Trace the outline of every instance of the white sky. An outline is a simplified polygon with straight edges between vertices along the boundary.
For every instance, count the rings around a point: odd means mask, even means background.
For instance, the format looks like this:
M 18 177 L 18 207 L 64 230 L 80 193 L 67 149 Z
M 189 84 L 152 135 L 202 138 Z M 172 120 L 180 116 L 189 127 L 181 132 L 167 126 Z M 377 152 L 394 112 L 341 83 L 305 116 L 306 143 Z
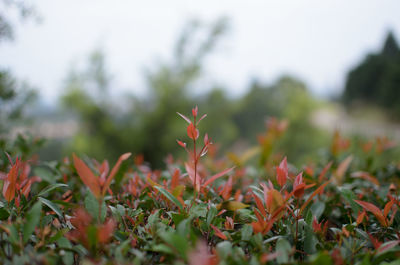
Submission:
M 314 92 L 320 95 L 328 95 L 341 90 L 347 70 L 365 57 L 366 53 L 380 49 L 387 30 L 391 28 L 400 40 L 400 1 L 396 0 L 258 0 L 206 0 L 198 1 L 178 0 L 162 1 L 148 0 L 144 1 L 102 0 L 38 0 L 33 3 L 44 21 L 39 24 L 31 22 L 20 24 L 16 27 L 16 38 L 14 42 L 4 43 L 0 45 L 0 67 L 10 69 L 18 78 L 26 80 L 39 89 L 46 102 L 53 103 L 60 93 L 63 81 L 73 62 L 83 61 L 90 52 L 101 46 L 106 53 L 110 69 L 114 76 L 115 91 L 129 91 L 139 94 L 144 93 L 143 69 L 154 65 L 158 59 L 168 59 L 174 43 L 183 25 L 193 17 L 209 22 L 221 16 L 228 16 L 231 20 L 231 29 L 215 54 L 211 55 L 206 65 L 207 72 L 205 85 L 214 81 L 227 87 L 234 96 L 244 92 L 250 80 L 255 77 L 270 83 L 284 73 L 290 73 L 304 80 Z

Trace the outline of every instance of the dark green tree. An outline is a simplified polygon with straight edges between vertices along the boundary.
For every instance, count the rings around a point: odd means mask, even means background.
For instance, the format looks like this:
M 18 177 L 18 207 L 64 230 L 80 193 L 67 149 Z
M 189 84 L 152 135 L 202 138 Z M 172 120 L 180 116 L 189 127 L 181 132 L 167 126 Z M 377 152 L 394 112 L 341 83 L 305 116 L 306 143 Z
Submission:
M 356 104 L 362 104 L 378 106 L 388 110 L 392 114 L 398 116 L 400 112 L 400 50 L 398 45 L 392 32 L 389 32 L 382 49 L 379 53 L 374 54 L 370 54 L 357 66 L 349 72 L 346 83 L 343 95 L 344 102 L 349 106 Z

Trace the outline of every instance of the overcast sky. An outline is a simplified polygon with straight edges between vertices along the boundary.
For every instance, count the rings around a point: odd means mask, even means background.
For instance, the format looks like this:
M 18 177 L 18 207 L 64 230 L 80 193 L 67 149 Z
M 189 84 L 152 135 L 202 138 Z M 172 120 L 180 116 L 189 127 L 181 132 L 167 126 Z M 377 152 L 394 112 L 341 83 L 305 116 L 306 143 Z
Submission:
M 251 79 L 256 77 L 267 82 L 272 82 L 284 73 L 292 74 L 304 80 L 315 93 L 321 95 L 335 94 L 342 88 L 346 72 L 368 53 L 380 49 L 388 29 L 394 30 L 396 38 L 400 40 L 400 0 L 273 0 L 239 0 L 206 0 L 198 1 L 178 0 L 162 1 L 148 0 L 144 1 L 102 0 L 36 0 L 35 6 L 42 19 L 42 23 L 23 23 L 16 26 L 16 38 L 13 42 L 3 43 L 0 47 L 0 66 L 8 68 L 19 78 L 26 80 L 39 89 L 46 102 L 53 103 L 61 91 L 63 79 L 73 63 L 83 61 L 88 54 L 98 47 L 102 47 L 106 54 L 110 69 L 114 76 L 115 90 L 120 91 L 129 91 L 140 94 L 144 93 L 143 69 L 152 66 L 160 59 L 168 59 L 174 43 L 182 27 L 192 18 L 198 18 L 209 23 L 222 15 L 230 18 L 231 29 L 219 48 L 206 63 L 206 75 L 204 85 L 214 82 L 225 86 L 234 96 L 243 93 Z

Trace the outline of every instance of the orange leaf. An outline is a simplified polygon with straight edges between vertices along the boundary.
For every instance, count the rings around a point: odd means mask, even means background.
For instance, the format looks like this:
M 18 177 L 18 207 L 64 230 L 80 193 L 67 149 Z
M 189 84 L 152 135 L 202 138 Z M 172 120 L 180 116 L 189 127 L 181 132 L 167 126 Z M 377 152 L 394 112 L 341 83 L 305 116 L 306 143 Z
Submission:
M 286 182 L 288 177 L 288 172 L 287 159 L 285 156 L 284 158 L 280 164 L 279 167 L 276 168 L 277 177 L 277 181 L 278 183 L 281 187 L 285 185 Z
M 363 220 L 366 214 L 366 211 L 365 210 L 361 212 L 358 216 L 356 220 L 357 225 L 360 225 L 358 224 L 362 223 Z
M 98 242 L 102 244 L 104 244 L 108 242 L 109 241 L 116 226 L 116 222 L 112 219 L 110 219 L 103 224 L 99 227 L 98 226 L 97 232 Z
M 175 169 L 175 170 L 172 176 L 171 181 L 171 189 L 173 189 L 179 185 L 180 170 L 179 169 Z
M 101 193 L 99 180 L 92 172 L 86 164 L 74 154 L 73 153 L 73 157 L 74 165 L 81 179 L 84 183 L 92 192 L 95 197 L 98 198 L 101 196 Z
M 194 140 L 196 140 L 199 136 L 199 132 L 195 127 L 193 124 L 194 123 L 190 123 L 187 128 L 187 133 L 189 137 L 190 138 Z
M 340 163 L 335 173 L 335 177 L 338 183 L 341 183 L 344 175 L 345 174 L 347 170 L 350 165 L 351 161 L 353 160 L 353 156 L 351 155 L 350 155 Z
M 373 183 L 378 186 L 380 186 L 379 182 L 375 177 L 371 175 L 367 172 L 366 172 L 358 171 L 360 172 L 355 172 L 350 175 L 355 178 L 360 178 L 368 181 Z
M 367 233 L 371 241 L 371 242 L 375 248 L 376 249 L 378 249 L 382 244 L 378 239 L 374 237 L 369 233 Z
M 221 172 L 216 174 L 211 177 L 205 182 L 203 186 L 205 187 L 212 183 L 217 179 L 225 175 L 234 169 L 236 167 L 232 167 L 230 168 L 229 168 Z
M 16 183 L 19 169 L 19 160 L 17 159 L 16 163 L 13 165 L 9 172 L 5 181 L 4 180 L 3 189 L 3 195 L 5 199 L 9 202 L 13 200 L 15 196 L 16 187 Z
M 111 172 L 106 181 L 103 187 L 102 192 L 102 196 L 104 196 L 107 189 L 111 183 L 111 182 L 115 175 L 117 173 L 122 162 L 128 159 L 131 155 L 131 153 L 126 153 L 122 155 L 121 155 L 118 160 L 117 162 L 111 171 Z
M 326 182 L 319 187 L 311 194 L 307 200 L 302 206 L 300 210 L 301 213 L 311 201 L 313 198 L 314 197 L 321 192 L 322 192 L 325 187 L 330 181 Z
M 223 186 L 223 188 L 219 194 L 222 196 L 225 201 L 229 199 L 231 196 L 232 187 L 233 185 L 232 176 L 230 176 L 228 180 Z
M 227 240 L 227 236 L 224 234 L 223 234 L 221 230 L 214 226 L 215 225 L 210 224 L 210 225 L 213 229 L 215 233 L 215 235 L 224 240 Z
M 331 160 L 323 169 L 320 174 L 318 178 L 319 182 L 323 182 L 322 181 L 328 170 L 329 170 L 333 163 Z
M 263 232 L 264 235 L 270 231 L 274 223 L 284 215 L 283 211 L 286 207 L 286 205 L 282 205 L 282 206 L 275 210 L 275 211 L 270 219 L 266 224 L 264 229 Z
M 264 205 L 263 205 L 261 200 L 258 196 L 253 193 L 252 195 L 255 200 L 257 208 L 258 208 L 263 216 L 266 217 L 266 213 Z
M 274 211 L 283 205 L 284 205 L 284 200 L 282 196 L 278 191 L 274 189 L 270 189 L 268 192 L 267 197 L 266 206 L 268 213 L 272 214 L 272 213 L 276 212 Z
M 375 216 L 382 225 L 386 227 L 388 225 L 386 219 L 383 215 L 379 208 L 374 205 L 370 203 L 358 200 L 353 200 L 361 206 L 366 210 L 369 211 L 375 215 Z
M 385 218 L 387 218 L 387 216 L 394 203 L 394 199 L 393 199 L 387 203 L 384 208 L 384 212 L 383 213 Z

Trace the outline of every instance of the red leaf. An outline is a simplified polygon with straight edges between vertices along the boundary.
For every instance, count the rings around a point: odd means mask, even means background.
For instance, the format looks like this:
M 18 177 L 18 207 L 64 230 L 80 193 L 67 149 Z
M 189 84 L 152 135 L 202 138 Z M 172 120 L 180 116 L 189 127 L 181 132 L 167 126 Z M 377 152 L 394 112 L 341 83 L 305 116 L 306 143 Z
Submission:
M 360 225 L 358 224 L 362 223 L 363 219 L 365 218 L 366 212 L 365 210 L 361 212 L 358 216 L 356 220 L 357 225 Z
M 193 117 L 197 117 L 198 113 L 198 108 L 196 105 L 196 107 L 192 109 L 192 113 Z
M 128 159 L 131 155 L 131 153 L 126 153 L 122 155 L 121 155 L 118 160 L 117 162 L 111 171 L 111 172 L 106 181 L 103 187 L 102 191 L 102 195 L 104 196 L 106 191 L 110 185 L 112 180 L 117 172 L 118 172 L 120 166 L 122 162 Z
M 276 168 L 277 176 L 277 181 L 278 183 L 281 187 L 284 186 L 286 182 L 288 177 L 288 172 L 287 159 L 285 156 L 284 158 L 280 164 L 279 167 Z
M 192 180 L 193 184 L 195 179 L 196 179 L 195 188 L 198 192 L 200 190 L 201 178 L 198 171 L 197 170 L 196 175 L 195 177 L 195 172 L 193 167 L 190 164 L 186 163 L 185 164 L 185 168 L 189 177 Z
M 223 186 L 223 188 L 219 194 L 223 197 L 223 199 L 227 201 L 231 196 L 232 187 L 233 185 L 232 176 L 230 176 L 228 180 Z
M 234 169 L 236 167 L 232 167 L 230 168 L 229 168 L 221 172 L 216 174 L 211 177 L 205 182 L 203 186 L 205 187 L 212 183 L 217 179 L 225 175 Z
M 198 120 L 196 125 L 208 115 L 206 114 L 205 114 Z
M 196 140 L 199 136 L 199 132 L 195 127 L 193 124 L 194 123 L 190 123 L 187 128 L 187 133 L 189 137 L 190 138 L 194 140 Z
M 384 212 L 383 213 L 385 218 L 387 218 L 387 216 L 394 203 L 394 199 L 393 199 L 387 203 L 384 208 Z
M 379 240 L 374 237 L 369 233 L 368 232 L 369 239 L 370 237 L 371 242 L 375 248 L 376 249 L 378 249 L 382 244 Z
M 266 213 L 265 208 L 261 200 L 257 195 L 253 193 L 252 195 L 256 203 L 257 208 L 258 208 L 263 216 L 266 217 L 267 214 Z
M 385 217 L 383 215 L 380 209 L 374 205 L 370 203 L 358 200 L 353 200 L 361 206 L 366 210 L 369 211 L 375 215 L 375 216 L 382 225 L 386 227 L 387 226 L 387 222 Z
M 320 174 L 318 178 L 319 182 L 323 182 L 322 181 L 328 170 L 329 170 L 333 163 L 331 160 L 323 169 Z
M 177 142 L 181 147 L 186 148 L 186 143 L 183 142 L 179 140 L 177 140 Z
M 73 153 L 73 157 L 74 165 L 81 179 L 87 187 L 91 190 L 95 197 L 100 198 L 101 194 L 100 186 L 98 178 L 96 177 L 85 163 L 74 154 Z
M 3 185 L 3 195 L 5 199 L 9 202 L 13 200 L 15 196 L 16 188 L 16 183 L 20 166 L 19 160 L 17 159 L 15 164 L 12 167 L 7 175 L 7 177 Z
M 352 177 L 357 178 L 361 178 L 369 182 L 371 182 L 378 186 L 380 186 L 380 184 L 378 180 L 367 172 L 358 171 L 360 172 L 355 172 L 351 174 Z
M 179 169 L 175 169 L 175 170 L 172 176 L 171 181 L 171 189 L 173 189 L 177 186 L 178 186 L 179 183 L 180 171 Z
M 211 226 L 215 233 L 215 235 L 224 240 L 227 240 L 227 236 L 224 234 L 223 234 L 221 230 L 214 226 L 215 225 L 210 224 L 210 226 Z
M 103 224 L 97 229 L 98 242 L 102 244 L 104 244 L 108 242 L 109 241 L 116 226 L 116 222 L 112 219 L 110 219 Z
M 327 182 L 326 182 L 319 187 L 311 194 L 307 200 L 302 206 L 300 210 L 301 213 L 311 201 L 317 194 L 321 193 L 327 184 L 331 182 L 329 181 Z
M 393 240 L 395 241 L 390 241 L 386 242 L 379 247 L 377 252 L 380 253 L 388 250 L 396 246 L 400 243 L 400 240 Z
M 302 172 L 296 176 L 293 186 L 294 196 L 298 198 L 301 197 L 304 193 L 306 185 L 305 184 L 303 181 L 302 174 Z

